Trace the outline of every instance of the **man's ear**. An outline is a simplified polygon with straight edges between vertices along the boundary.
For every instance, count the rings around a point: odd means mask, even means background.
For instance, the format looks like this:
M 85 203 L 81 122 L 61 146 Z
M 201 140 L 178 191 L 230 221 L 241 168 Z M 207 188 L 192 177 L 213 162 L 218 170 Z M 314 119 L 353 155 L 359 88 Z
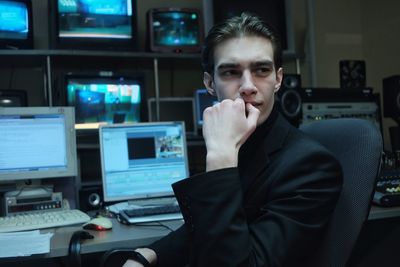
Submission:
M 216 96 L 215 88 L 215 84 L 214 83 L 213 78 L 208 72 L 204 72 L 203 75 L 203 82 L 207 90 L 210 95 Z
M 274 93 L 278 92 L 281 86 L 281 85 L 283 78 L 283 70 L 281 66 L 277 71 L 276 74 L 276 82 L 274 90 Z

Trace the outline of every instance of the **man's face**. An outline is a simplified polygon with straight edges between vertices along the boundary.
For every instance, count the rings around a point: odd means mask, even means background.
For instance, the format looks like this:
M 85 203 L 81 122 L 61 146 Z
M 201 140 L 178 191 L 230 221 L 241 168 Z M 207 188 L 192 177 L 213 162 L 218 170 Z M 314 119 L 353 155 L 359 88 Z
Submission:
M 256 125 L 259 125 L 267 119 L 272 109 L 274 102 L 274 93 L 279 89 L 282 79 L 282 68 L 275 71 L 273 57 L 273 50 L 271 42 L 266 38 L 250 36 L 252 37 L 241 37 L 229 39 L 216 46 L 214 53 L 214 71 L 213 75 L 204 72 L 204 81 L 205 85 L 211 94 L 216 94 L 219 100 L 242 98 L 246 103 L 250 103 L 255 107 L 260 110 L 260 115 Z

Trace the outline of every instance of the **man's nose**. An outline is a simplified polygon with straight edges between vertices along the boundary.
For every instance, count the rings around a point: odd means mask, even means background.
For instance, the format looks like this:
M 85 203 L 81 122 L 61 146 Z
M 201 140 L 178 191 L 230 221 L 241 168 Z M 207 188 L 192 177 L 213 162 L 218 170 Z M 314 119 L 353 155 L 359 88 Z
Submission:
M 239 89 L 240 96 L 241 95 L 248 95 L 255 94 L 257 90 L 257 89 L 254 83 L 253 78 L 250 71 L 247 70 L 243 72 L 241 80 L 241 85 Z

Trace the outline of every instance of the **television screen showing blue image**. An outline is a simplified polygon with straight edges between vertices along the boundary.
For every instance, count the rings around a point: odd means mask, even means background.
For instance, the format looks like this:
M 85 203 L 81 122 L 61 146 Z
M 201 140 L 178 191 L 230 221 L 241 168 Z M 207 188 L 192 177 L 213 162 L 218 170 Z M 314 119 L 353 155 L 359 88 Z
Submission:
M 58 0 L 58 21 L 59 25 L 58 36 L 62 38 L 89 38 L 122 39 L 131 39 L 133 34 L 133 11 L 132 0 Z
M 139 80 L 120 77 L 79 77 L 69 76 L 67 79 L 67 105 L 75 107 L 76 124 L 87 123 L 97 123 L 101 122 L 112 123 L 126 123 L 141 122 L 141 84 Z
M 15 1 L 6 1 L 0 0 L 0 39 L 14 39 L 23 40 L 27 39 L 30 27 L 29 14 L 29 8 L 25 2 Z
M 31 0 L 0 0 L 0 49 L 28 49 L 33 48 L 33 30 L 32 9 L 32 5 Z
M 202 28 L 202 21 L 199 11 L 195 9 L 181 8 L 158 8 L 149 10 L 148 14 L 150 50 L 161 52 L 199 52 L 201 48 L 203 26 Z

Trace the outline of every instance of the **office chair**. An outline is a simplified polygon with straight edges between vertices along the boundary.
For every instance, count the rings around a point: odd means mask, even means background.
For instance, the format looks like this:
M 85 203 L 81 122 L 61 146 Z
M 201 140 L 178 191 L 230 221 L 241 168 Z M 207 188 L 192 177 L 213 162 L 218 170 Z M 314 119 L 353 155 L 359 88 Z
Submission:
M 343 187 L 322 244 L 317 253 L 313 253 L 313 258 L 311 263 L 301 266 L 314 267 L 345 267 L 348 260 L 354 247 L 362 227 L 367 218 L 369 211 L 377 176 L 379 172 L 381 158 L 381 154 L 383 150 L 382 137 L 377 127 L 367 120 L 359 119 L 331 119 L 314 122 L 300 126 L 300 129 L 318 141 L 333 153 L 341 163 L 343 169 L 344 175 Z M 103 255 L 100 267 L 111 266 L 116 262 L 124 263 L 134 249 L 117 249 L 110 251 Z M 121 266 L 117 264 L 113 266 Z
M 324 267 L 325 266 L 346 266 L 364 223 L 368 216 L 377 176 L 379 172 L 383 147 L 381 134 L 377 127 L 369 121 L 361 119 L 349 119 L 335 119 L 323 120 L 301 125 L 300 129 L 318 141 L 334 154 L 340 162 L 342 166 L 344 175 L 343 187 L 322 244 L 319 249 L 314 255 L 312 261 L 308 266 Z

